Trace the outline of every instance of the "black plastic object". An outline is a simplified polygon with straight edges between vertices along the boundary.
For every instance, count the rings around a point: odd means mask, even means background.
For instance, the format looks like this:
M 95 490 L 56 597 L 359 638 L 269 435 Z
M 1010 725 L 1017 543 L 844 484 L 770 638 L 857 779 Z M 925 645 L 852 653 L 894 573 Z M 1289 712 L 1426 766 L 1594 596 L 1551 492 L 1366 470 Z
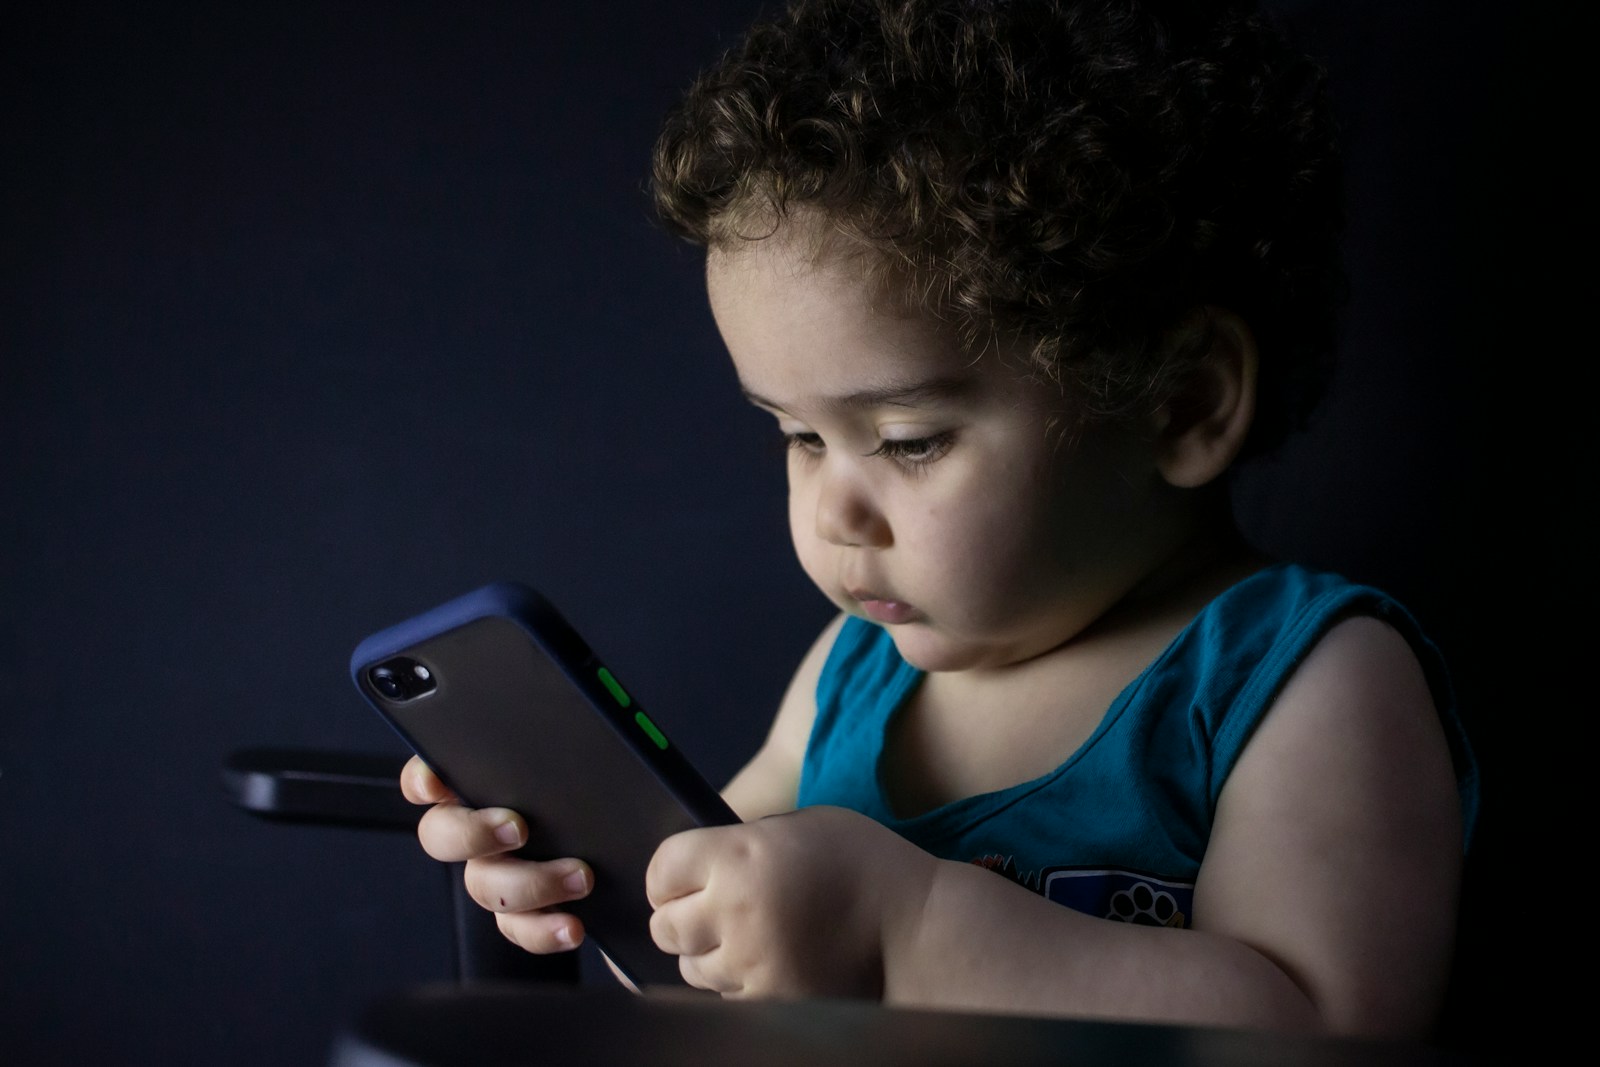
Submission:
M 230 754 L 223 767 L 223 784 L 236 804 L 251 813 L 269 819 L 358 827 L 414 831 L 422 810 L 406 801 L 398 787 L 399 774 L 406 758 L 363 753 L 286 748 L 246 748 Z

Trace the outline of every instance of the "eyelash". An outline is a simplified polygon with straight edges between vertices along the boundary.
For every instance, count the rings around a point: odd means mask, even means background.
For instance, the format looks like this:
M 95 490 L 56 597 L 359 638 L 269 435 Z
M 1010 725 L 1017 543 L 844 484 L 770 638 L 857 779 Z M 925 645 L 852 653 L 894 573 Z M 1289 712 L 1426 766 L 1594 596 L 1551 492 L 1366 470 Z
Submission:
M 920 438 L 900 440 L 883 440 L 877 448 L 867 456 L 889 458 L 908 468 L 917 468 L 933 463 L 946 453 L 953 442 L 954 434 L 947 431 Z M 826 447 L 819 434 L 809 432 L 805 433 L 787 433 L 783 435 L 787 447 L 809 456 L 820 455 Z

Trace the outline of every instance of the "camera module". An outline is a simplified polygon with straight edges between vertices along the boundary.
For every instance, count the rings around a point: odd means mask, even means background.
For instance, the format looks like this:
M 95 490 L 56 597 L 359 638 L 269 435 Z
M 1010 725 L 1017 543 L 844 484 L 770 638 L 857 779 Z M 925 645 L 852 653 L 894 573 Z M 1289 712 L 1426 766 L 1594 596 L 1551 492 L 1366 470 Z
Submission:
M 370 668 L 368 672 L 368 679 L 373 688 L 384 697 L 397 702 L 409 701 L 433 691 L 437 684 L 432 671 L 420 662 L 409 657 L 396 657 Z

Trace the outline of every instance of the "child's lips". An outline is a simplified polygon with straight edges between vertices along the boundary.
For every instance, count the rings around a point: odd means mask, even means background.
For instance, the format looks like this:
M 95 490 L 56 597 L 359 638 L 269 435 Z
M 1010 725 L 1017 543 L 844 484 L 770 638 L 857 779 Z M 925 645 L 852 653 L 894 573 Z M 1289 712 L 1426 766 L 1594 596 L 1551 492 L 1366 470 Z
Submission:
M 909 603 L 884 597 L 874 592 L 850 590 L 849 595 L 856 600 L 864 614 L 874 621 L 885 624 L 898 624 L 910 622 L 918 616 L 917 610 Z

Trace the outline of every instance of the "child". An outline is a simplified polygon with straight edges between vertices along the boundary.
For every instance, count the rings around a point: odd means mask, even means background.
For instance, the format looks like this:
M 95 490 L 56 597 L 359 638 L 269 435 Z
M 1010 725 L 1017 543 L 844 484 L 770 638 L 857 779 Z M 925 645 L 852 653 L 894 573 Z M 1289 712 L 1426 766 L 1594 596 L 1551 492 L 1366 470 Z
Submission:
M 653 935 L 694 985 L 736 996 L 868 996 L 894 1004 L 1392 1035 L 1427 1033 L 1448 975 L 1462 849 L 1475 804 L 1472 769 L 1436 654 L 1404 609 L 1378 591 L 1254 554 L 1232 528 L 1227 472 L 1292 429 L 1319 377 L 1336 283 L 1334 158 L 1319 77 L 1246 2 L 805 0 L 756 29 L 692 88 L 656 146 L 655 197 L 669 227 L 706 247 L 709 301 L 744 391 L 788 439 L 791 535 L 806 573 L 841 610 L 802 661 L 762 748 L 724 791 L 746 824 L 679 834 L 661 845 L 647 877 Z M 467 861 L 467 885 L 511 939 L 533 953 L 573 948 L 584 931 L 556 906 L 592 889 L 592 871 L 577 858 L 535 863 L 504 857 L 527 833 L 516 813 L 461 808 L 416 760 L 403 787 L 427 812 L 418 833 L 433 857 Z

